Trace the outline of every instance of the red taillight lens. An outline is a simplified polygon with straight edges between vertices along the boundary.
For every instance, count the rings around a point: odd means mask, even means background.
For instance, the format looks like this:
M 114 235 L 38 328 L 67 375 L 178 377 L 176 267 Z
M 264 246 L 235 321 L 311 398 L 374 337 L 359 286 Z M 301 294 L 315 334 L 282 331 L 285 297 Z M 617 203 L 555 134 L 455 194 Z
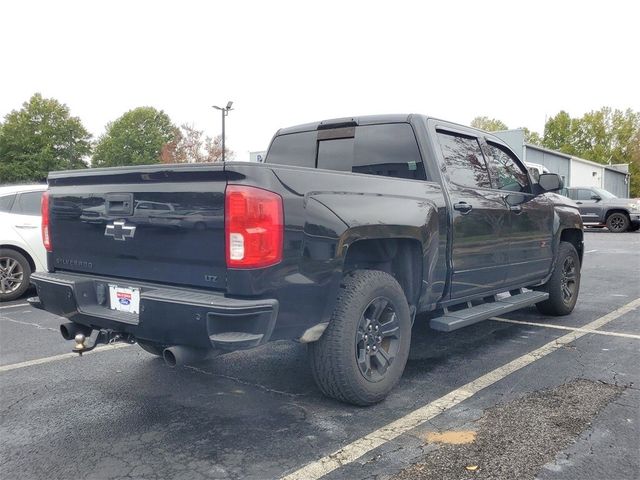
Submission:
M 42 221 L 41 225 L 42 229 L 42 237 L 44 246 L 47 251 L 50 252 L 52 251 L 52 247 L 50 234 L 49 227 L 49 191 L 44 191 L 42 195 L 41 202 L 41 209 Z
M 228 185 L 225 194 L 225 227 L 226 249 L 226 263 L 228 268 L 255 268 L 266 267 L 282 261 L 283 237 L 284 226 L 282 198 L 277 194 L 269 191 L 254 187 L 235 185 Z

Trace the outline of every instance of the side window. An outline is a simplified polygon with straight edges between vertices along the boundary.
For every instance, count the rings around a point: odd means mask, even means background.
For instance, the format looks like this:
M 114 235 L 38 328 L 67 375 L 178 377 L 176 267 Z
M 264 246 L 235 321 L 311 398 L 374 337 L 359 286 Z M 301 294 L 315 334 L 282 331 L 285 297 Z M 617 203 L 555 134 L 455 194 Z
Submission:
M 25 215 L 39 216 L 41 213 L 41 203 L 42 191 L 36 192 L 21 193 L 17 198 L 17 201 L 13 208 L 14 213 L 17 213 Z
M 577 189 L 577 194 L 575 199 L 581 201 L 587 200 L 591 200 L 592 192 L 591 190 L 583 189 Z
M 563 196 L 571 198 L 570 197 L 569 190 L 566 188 L 562 188 L 558 193 L 558 194 Z
M 497 189 L 518 192 L 530 192 L 529 182 L 527 174 L 519 165 L 509 152 L 496 144 L 488 143 L 489 154 L 490 156 L 489 160 L 493 185 Z
M 11 195 L 0 196 L 0 212 L 10 212 L 12 208 L 16 195 L 14 194 L 9 194 Z
M 409 124 L 405 123 L 360 126 L 356 128 L 354 157 L 352 171 L 356 173 L 369 174 L 400 178 L 419 180 L 426 180 L 425 170 L 413 130 Z
M 265 162 L 275 164 L 301 166 L 311 168 L 315 168 L 316 154 L 316 143 L 317 131 L 305 132 L 281 135 L 274 139 L 266 157 Z
M 477 138 L 465 136 L 459 134 L 442 131 L 438 131 L 438 137 L 450 180 L 457 185 L 469 187 L 492 188 L 486 163 Z

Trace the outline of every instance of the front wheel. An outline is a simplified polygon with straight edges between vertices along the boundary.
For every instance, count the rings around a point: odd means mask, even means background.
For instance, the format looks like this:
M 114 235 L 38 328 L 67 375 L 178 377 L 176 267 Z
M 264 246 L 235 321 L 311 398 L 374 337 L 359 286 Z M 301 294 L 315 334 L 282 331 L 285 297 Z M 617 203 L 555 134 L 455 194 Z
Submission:
M 580 284 L 580 260 L 577 252 L 574 246 L 568 242 L 560 242 L 560 244 L 553 273 L 547 283 L 536 289 L 549 293 L 549 298 L 545 301 L 536 304 L 537 309 L 542 313 L 546 315 L 561 316 L 570 314 L 574 309 L 578 296 Z
M 630 222 L 629 217 L 622 213 L 613 213 L 606 219 L 606 225 L 610 232 L 615 233 L 620 233 L 625 232 L 629 228 Z
M 314 379 L 324 394 L 345 402 L 362 406 L 374 404 L 383 400 L 400 379 L 409 354 L 411 327 L 410 311 L 404 292 L 396 280 L 389 273 L 373 270 L 358 270 L 348 274 L 344 277 L 337 303 L 329 325 L 320 339 L 309 345 L 310 364 Z

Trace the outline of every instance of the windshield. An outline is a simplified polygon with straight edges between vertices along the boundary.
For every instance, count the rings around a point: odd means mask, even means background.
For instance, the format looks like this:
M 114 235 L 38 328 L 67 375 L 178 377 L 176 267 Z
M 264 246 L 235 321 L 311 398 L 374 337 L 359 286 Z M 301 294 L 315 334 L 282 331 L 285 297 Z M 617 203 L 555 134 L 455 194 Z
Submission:
M 606 190 L 599 188 L 595 187 L 591 189 L 594 190 L 601 198 L 606 199 L 614 198 L 618 198 L 617 196 L 613 194 Z

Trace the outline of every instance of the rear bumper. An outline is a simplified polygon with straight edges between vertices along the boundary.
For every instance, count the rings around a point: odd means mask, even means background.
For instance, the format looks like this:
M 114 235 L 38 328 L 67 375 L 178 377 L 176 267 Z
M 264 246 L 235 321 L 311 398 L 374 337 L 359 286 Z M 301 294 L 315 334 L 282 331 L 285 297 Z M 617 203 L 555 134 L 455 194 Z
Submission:
M 278 301 L 274 299 L 245 299 L 229 298 L 220 293 L 197 290 L 111 278 L 63 273 L 36 272 L 31 277 L 31 281 L 36 287 L 39 299 L 33 302 L 34 306 L 77 323 L 97 329 L 107 329 L 130 334 L 139 339 L 167 346 L 181 345 L 199 348 L 234 350 L 254 347 L 268 341 L 275 327 L 278 313 Z M 110 309 L 108 287 L 109 283 L 121 286 L 140 288 L 140 306 L 138 314 L 118 311 Z

